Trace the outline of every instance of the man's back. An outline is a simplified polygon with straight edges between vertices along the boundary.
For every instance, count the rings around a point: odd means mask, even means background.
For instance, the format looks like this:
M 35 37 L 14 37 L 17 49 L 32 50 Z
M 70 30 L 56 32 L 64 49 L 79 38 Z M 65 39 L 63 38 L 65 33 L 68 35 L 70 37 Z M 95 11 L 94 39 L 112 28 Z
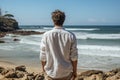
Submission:
M 62 28 L 54 28 L 54 29 L 49 31 L 44 34 L 44 41 L 46 49 L 46 61 L 47 59 L 46 63 L 47 62 L 45 67 L 46 73 L 52 77 L 57 78 L 61 77 L 65 77 L 65 76 L 69 75 L 70 72 L 72 72 L 72 66 L 70 57 L 75 57 L 71 55 L 71 46 L 73 43 L 75 38 L 74 38 L 75 36 L 71 33 L 65 30 L 61 27 Z M 76 55 L 75 53 L 74 55 Z
M 53 29 L 49 31 L 44 34 L 42 39 L 41 42 L 40 57 L 42 65 L 42 68 L 43 72 L 46 72 L 50 79 L 51 80 L 59 79 L 60 80 L 70 80 L 70 79 L 74 80 L 77 74 L 77 57 L 78 59 L 77 47 L 76 38 L 74 34 L 70 32 L 65 30 L 64 28 L 63 30 L 63 24 L 65 19 L 65 15 L 64 12 L 63 12 L 59 10 L 54 10 L 56 11 L 52 12 L 52 19 L 54 23 L 54 29 Z M 49 80 L 46 76 L 45 80 Z M 71 74 L 72 71 L 72 76 Z

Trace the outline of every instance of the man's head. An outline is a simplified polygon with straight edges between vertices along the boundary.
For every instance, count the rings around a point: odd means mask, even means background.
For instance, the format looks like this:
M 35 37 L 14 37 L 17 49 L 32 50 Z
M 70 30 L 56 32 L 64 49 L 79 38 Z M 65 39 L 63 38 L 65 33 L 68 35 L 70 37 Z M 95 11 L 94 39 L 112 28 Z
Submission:
M 65 13 L 59 10 L 54 10 L 56 11 L 52 12 L 52 19 L 54 23 L 54 25 L 61 26 L 63 25 L 65 18 Z

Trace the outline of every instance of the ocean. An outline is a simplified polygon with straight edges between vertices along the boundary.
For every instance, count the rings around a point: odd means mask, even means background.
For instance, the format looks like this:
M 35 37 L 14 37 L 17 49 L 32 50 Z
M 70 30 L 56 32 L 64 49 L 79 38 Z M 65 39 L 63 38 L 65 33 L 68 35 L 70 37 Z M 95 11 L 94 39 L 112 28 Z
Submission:
M 110 25 L 105 26 L 101 25 L 95 26 L 96 25 L 87 26 L 89 25 L 80 26 L 76 25 L 78 26 L 64 26 L 66 30 L 68 30 L 72 32 L 76 35 L 77 41 L 78 55 L 79 53 L 78 62 L 78 69 L 90 69 L 107 70 L 111 70 L 111 69 L 120 67 L 120 26 L 114 26 Z M 17 35 L 14 37 L 16 35 L 11 34 L 7 34 L 5 37 L 1 38 L 1 39 L 5 41 L 7 43 L 1 43 L 0 46 L 0 60 L 13 63 L 14 64 L 24 64 L 28 66 L 40 67 L 39 55 L 40 53 L 40 43 L 42 36 L 43 35 L 35 35 L 23 36 Z M 53 26 L 41 25 L 23 25 L 25 26 L 20 26 L 21 29 L 24 30 L 36 31 L 43 32 L 50 30 L 54 27 Z M 13 39 L 15 38 L 20 39 L 20 41 L 18 41 L 14 42 Z

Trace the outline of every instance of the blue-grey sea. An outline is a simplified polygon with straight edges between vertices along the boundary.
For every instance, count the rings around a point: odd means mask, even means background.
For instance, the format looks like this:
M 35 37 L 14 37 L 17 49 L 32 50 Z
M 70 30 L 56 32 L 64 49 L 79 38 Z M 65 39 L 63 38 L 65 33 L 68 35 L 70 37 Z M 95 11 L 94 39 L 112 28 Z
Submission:
M 101 25 L 97 26 L 93 25 L 89 26 L 88 25 L 80 26 L 76 25 L 78 26 L 64 26 L 66 30 L 68 30 L 72 32 L 76 35 L 77 41 L 77 45 L 79 57 L 78 58 L 78 69 L 91 69 L 108 70 L 120 67 L 120 26 L 114 26 L 110 25 L 105 26 Z M 5 37 L 1 38 L 1 39 L 5 41 L 7 43 L 1 43 L 0 46 L 0 61 L 4 61 L 13 63 L 14 64 L 24 64 L 28 66 L 40 67 L 39 55 L 40 53 L 40 43 L 42 36 L 43 35 L 33 35 L 25 36 L 17 35 L 14 37 L 16 35 L 11 34 L 7 34 Z M 23 30 L 26 30 L 43 32 L 50 30 L 54 27 L 53 26 L 37 25 L 24 25 L 19 27 Z M 13 39 L 15 38 L 20 39 L 20 41 L 18 41 L 14 42 Z

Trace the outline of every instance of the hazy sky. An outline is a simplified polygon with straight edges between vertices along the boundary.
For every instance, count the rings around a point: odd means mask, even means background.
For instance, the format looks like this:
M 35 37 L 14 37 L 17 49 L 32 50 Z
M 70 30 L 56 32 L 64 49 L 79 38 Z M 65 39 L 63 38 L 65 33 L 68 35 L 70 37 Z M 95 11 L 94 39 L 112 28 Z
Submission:
M 68 25 L 103 25 L 120 25 L 120 0 L 0 0 L 0 8 L 2 8 L 3 14 L 4 14 L 6 10 L 8 14 L 9 13 L 13 14 L 21 26 L 22 25 L 52 25 L 51 14 L 51 12 L 55 10 L 55 9 L 59 9 L 65 12 L 66 14 L 66 19 L 65 24 Z

